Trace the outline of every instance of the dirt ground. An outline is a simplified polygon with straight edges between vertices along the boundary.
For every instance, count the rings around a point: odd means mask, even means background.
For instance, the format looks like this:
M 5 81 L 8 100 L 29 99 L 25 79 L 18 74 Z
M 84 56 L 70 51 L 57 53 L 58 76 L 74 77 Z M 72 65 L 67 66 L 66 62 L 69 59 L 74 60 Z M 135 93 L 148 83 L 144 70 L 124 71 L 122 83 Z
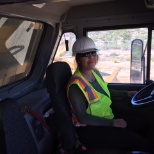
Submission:
M 133 82 L 138 83 L 142 83 L 143 81 L 143 77 L 137 81 L 132 81 L 130 78 L 130 72 L 131 60 L 130 55 L 131 55 L 130 51 L 118 50 L 107 50 L 105 51 L 99 51 L 98 56 L 99 54 L 99 59 L 98 63 L 96 67 L 100 70 L 105 81 L 106 80 L 107 82 L 118 83 L 129 83 Z M 76 68 L 74 57 L 72 57 L 70 52 L 66 52 L 68 53 L 62 55 L 58 55 L 56 60 L 65 61 L 71 66 L 72 72 L 74 72 Z M 154 80 L 154 71 L 151 71 L 151 76 L 151 80 Z M 154 68 L 154 60 L 152 61 L 151 62 L 151 70 Z M 154 51 L 152 51 L 152 59 L 154 59 Z

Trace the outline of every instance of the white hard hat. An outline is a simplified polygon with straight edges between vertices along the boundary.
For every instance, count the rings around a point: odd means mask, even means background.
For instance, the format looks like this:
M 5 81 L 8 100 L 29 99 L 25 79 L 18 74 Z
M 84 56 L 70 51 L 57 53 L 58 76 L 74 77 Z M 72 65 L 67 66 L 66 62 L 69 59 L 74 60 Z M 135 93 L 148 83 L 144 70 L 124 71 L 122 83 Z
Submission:
M 98 49 L 97 49 L 95 44 L 93 40 L 91 38 L 84 36 L 76 40 L 72 48 L 72 52 L 74 56 L 78 53 L 84 53 L 92 51 L 98 51 Z

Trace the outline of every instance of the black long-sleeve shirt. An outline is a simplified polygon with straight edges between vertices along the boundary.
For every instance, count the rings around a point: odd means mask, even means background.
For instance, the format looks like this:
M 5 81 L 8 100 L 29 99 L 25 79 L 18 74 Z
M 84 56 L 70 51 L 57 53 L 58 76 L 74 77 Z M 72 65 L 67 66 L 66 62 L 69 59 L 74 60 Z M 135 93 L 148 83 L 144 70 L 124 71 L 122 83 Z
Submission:
M 113 119 L 108 119 L 101 117 L 94 116 L 86 113 L 87 107 L 88 107 L 88 103 L 84 95 L 80 89 L 77 85 L 73 84 L 70 88 L 69 91 L 69 95 L 70 101 L 74 110 L 76 116 L 81 124 L 93 125 L 94 126 L 113 126 Z M 114 97 L 128 97 L 127 92 L 128 91 L 122 91 L 110 89 L 110 92 L 111 98 Z M 94 88 L 96 90 L 103 93 L 104 92 L 100 86 L 97 81 L 93 81 L 95 82 L 90 82 L 90 83 Z

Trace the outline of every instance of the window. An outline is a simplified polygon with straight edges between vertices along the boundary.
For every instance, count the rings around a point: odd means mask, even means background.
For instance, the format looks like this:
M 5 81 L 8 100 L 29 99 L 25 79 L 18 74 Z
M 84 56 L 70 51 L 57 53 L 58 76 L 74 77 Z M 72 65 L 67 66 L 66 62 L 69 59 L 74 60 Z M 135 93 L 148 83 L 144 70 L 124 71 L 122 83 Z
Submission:
M 0 86 L 3 86 L 14 82 L 22 79 L 28 76 L 31 70 L 34 59 L 41 36 L 43 29 L 43 24 L 41 23 L 31 21 L 23 20 L 12 18 L 1 17 L 0 20 Z
M 96 66 L 100 71 L 105 81 L 109 83 L 142 83 L 145 79 L 146 58 L 147 56 L 146 48 L 148 35 L 148 28 L 132 28 L 130 29 L 125 29 L 97 31 L 91 31 L 87 32 L 88 37 L 92 38 L 96 44 L 97 48 L 98 46 L 99 52 L 98 50 L 99 60 L 97 66 Z M 74 57 L 72 57 L 72 46 L 74 42 L 76 39 L 75 35 L 71 32 L 67 32 L 69 33 L 64 33 L 62 37 L 55 57 L 54 61 L 65 61 L 71 66 L 72 72 L 72 73 L 75 71 L 76 67 Z
M 152 31 L 152 38 L 151 51 L 151 65 L 150 76 L 150 80 L 154 80 L 154 69 L 153 71 L 154 65 L 154 31 Z
M 90 31 L 88 32 L 88 36 L 93 39 L 99 49 L 99 63 L 98 61 L 97 67 L 101 72 L 104 79 L 105 80 L 110 83 L 143 83 L 143 78 L 144 80 L 145 73 L 143 70 L 143 65 L 145 68 L 145 61 L 143 61 L 143 55 L 144 57 L 143 50 L 144 52 L 146 46 L 148 33 L 148 29 L 146 28 L 136 28 L 134 29 L 124 29 L 116 30 L 94 31 Z
M 75 34 L 71 32 L 66 32 L 68 33 L 64 33 L 61 38 L 60 43 L 58 47 L 58 49 L 55 56 L 54 61 L 54 62 L 57 61 L 63 61 L 67 62 L 70 66 L 72 70 L 72 74 L 75 71 L 76 67 L 75 61 L 73 56 L 72 58 L 72 46 L 74 43 L 76 39 L 76 38 Z

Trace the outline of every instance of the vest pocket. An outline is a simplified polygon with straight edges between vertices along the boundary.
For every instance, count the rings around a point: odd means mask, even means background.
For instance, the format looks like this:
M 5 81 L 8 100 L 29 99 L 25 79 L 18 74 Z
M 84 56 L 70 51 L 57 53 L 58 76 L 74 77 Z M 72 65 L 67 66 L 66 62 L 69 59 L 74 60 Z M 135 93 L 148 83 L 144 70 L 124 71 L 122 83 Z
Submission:
M 99 102 L 95 102 L 97 103 L 94 103 L 90 105 L 89 106 L 91 114 L 90 112 L 90 114 L 95 116 L 102 117 L 109 119 L 112 119 L 114 116 L 112 112 L 112 109 L 108 106 L 104 106 L 103 103 Z
M 90 106 L 91 113 L 92 115 L 102 117 L 103 115 L 102 108 L 101 110 L 102 106 L 101 104 L 103 103 L 99 102 L 95 102 L 97 103 L 92 103 Z

